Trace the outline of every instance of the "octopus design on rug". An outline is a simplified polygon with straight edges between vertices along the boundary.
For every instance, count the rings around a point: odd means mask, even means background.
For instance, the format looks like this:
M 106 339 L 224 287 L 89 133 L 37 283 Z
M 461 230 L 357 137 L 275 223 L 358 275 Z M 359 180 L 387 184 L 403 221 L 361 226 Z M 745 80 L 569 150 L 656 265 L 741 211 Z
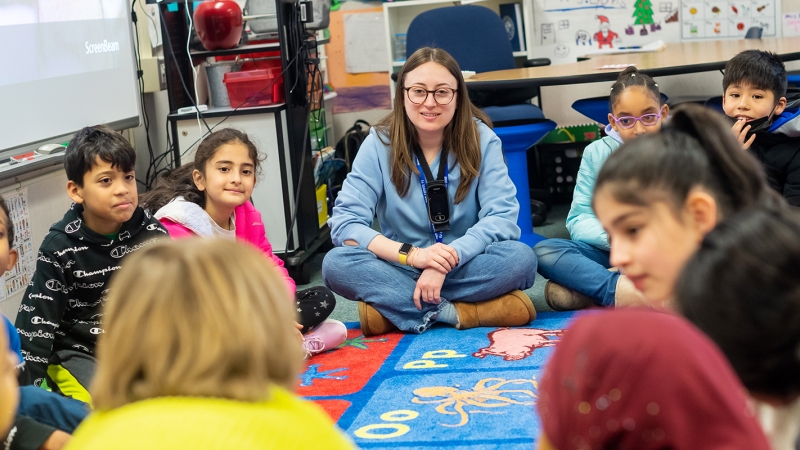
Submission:
M 465 390 L 459 389 L 460 385 L 450 386 L 437 386 L 425 387 L 414 390 L 415 397 L 411 401 L 417 404 L 439 404 L 435 409 L 437 413 L 448 415 L 460 415 L 460 421 L 456 424 L 441 424 L 442 426 L 459 427 L 468 423 L 470 414 L 481 413 L 499 414 L 500 412 L 489 411 L 480 408 L 497 408 L 515 405 L 533 405 L 538 396 L 534 391 L 538 390 L 538 383 L 535 378 L 506 380 L 502 378 L 486 378 L 477 382 L 471 390 Z M 522 385 L 530 384 L 533 389 L 508 389 L 508 385 Z M 519 398 L 530 398 L 530 400 L 519 400 L 509 396 L 515 396 Z M 466 410 L 469 405 L 478 408 Z

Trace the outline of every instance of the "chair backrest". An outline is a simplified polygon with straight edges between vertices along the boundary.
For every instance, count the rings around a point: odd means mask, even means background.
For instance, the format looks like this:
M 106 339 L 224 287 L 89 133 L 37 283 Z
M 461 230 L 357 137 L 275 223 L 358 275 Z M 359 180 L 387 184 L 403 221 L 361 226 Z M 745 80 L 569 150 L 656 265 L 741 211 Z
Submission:
M 408 29 L 406 49 L 408 57 L 420 48 L 428 46 L 443 49 L 453 56 L 462 70 L 481 72 L 516 68 L 510 41 L 502 20 L 496 13 L 486 7 L 469 5 L 435 8 L 415 16 Z
M 747 31 L 745 37 L 745 39 L 759 39 L 762 37 L 762 33 L 763 31 L 762 27 L 750 27 Z

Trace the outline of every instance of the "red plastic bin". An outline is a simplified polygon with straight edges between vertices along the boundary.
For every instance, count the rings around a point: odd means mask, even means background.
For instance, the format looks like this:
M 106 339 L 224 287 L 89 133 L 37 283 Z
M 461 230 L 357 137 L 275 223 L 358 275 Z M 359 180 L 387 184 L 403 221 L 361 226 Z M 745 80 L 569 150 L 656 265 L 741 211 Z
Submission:
M 248 107 L 268 105 L 283 102 L 285 97 L 283 91 L 284 85 L 280 67 L 226 73 L 223 80 L 227 89 L 231 107 Z

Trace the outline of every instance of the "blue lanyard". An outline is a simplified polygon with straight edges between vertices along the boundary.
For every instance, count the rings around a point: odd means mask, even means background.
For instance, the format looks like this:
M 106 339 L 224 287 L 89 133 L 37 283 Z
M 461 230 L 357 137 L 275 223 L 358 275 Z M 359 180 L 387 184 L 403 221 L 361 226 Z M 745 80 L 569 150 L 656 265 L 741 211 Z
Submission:
M 422 194 L 426 207 L 426 212 L 428 208 L 427 189 L 427 182 L 425 174 L 416 155 L 415 154 L 414 160 L 419 172 L 419 177 Z M 441 243 L 443 240 L 443 232 L 439 232 L 435 231 L 434 225 L 429 222 L 432 233 L 437 243 Z M 440 161 L 440 164 L 445 163 L 444 179 L 445 187 L 449 188 L 449 166 L 447 161 Z

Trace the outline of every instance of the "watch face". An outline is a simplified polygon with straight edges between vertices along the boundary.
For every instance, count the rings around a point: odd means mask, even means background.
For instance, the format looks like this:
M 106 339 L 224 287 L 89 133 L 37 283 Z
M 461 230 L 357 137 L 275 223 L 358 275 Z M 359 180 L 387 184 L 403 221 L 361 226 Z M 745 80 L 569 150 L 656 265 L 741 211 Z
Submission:
M 409 253 L 413 246 L 411 244 L 405 243 L 401 246 L 399 252 L 401 254 L 407 255 Z

